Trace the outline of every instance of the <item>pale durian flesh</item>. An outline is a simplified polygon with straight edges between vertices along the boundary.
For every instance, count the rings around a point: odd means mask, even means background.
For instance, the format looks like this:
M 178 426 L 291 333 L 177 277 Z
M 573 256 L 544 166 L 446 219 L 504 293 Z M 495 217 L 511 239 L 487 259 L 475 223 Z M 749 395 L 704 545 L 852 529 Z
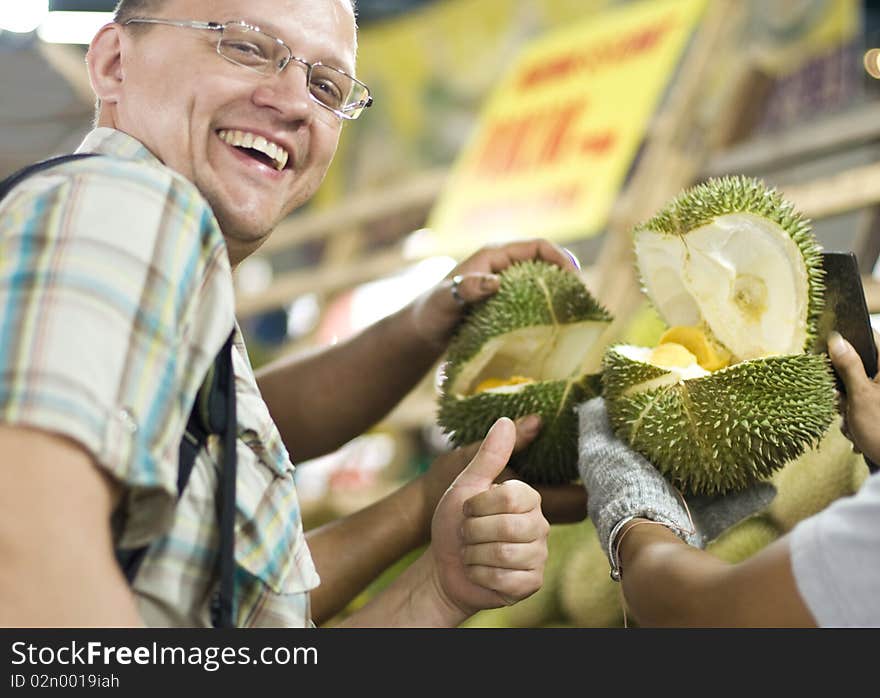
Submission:
M 604 359 L 603 388 L 612 427 L 684 492 L 715 494 L 742 488 L 768 476 L 818 442 L 834 417 L 836 398 L 828 363 L 824 356 L 804 353 L 812 346 L 823 294 L 820 252 L 807 223 L 778 194 L 752 178 L 724 178 L 688 190 L 635 232 L 636 256 L 645 291 L 670 328 L 657 347 L 612 346 Z
M 718 218 L 684 236 L 654 234 L 650 231 L 640 231 L 636 237 L 636 254 L 646 291 L 670 326 L 693 326 L 703 323 L 736 360 L 803 352 L 807 342 L 807 310 L 809 295 L 808 277 L 798 247 L 786 232 L 770 221 L 749 213 L 732 213 Z

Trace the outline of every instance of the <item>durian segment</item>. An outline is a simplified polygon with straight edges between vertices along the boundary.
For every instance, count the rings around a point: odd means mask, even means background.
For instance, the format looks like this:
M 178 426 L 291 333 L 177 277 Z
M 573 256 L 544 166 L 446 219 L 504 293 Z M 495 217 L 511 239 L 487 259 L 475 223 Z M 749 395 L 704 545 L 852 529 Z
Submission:
M 836 414 L 836 395 L 827 359 L 821 355 L 801 354 L 746 361 L 700 377 L 682 378 L 679 369 L 662 369 L 638 359 L 640 347 L 613 347 L 606 353 L 603 383 L 610 424 L 616 433 L 657 467 L 677 488 L 696 494 L 715 494 L 744 488 L 758 480 L 765 478 L 818 442 Z
M 479 392 L 481 385 L 487 381 L 497 381 L 497 387 L 515 376 L 526 376 L 536 381 L 563 379 L 580 372 L 584 354 L 584 348 L 593 346 L 608 324 L 589 321 L 561 326 L 543 326 L 519 329 L 492 339 L 452 377 L 448 388 L 453 395 L 462 396 Z M 600 359 L 597 355 L 587 370 L 593 372 L 598 371 Z
M 439 401 L 438 422 L 448 432 L 453 445 L 460 446 L 481 440 L 500 415 L 514 419 L 535 413 L 542 417 L 542 427 L 539 436 L 524 450 L 514 454 L 508 464 L 526 482 L 541 484 L 555 484 L 573 481 L 578 478 L 577 461 L 577 444 L 578 422 L 575 407 L 582 402 L 598 395 L 602 389 L 599 375 L 585 375 L 578 381 L 550 381 L 522 384 L 505 391 L 488 391 L 464 398 L 446 397 Z
M 443 391 L 458 397 L 471 394 L 476 385 L 488 378 L 505 379 L 515 375 L 529 376 L 537 380 L 554 380 L 600 370 L 601 352 L 589 353 L 612 318 L 594 299 L 578 275 L 545 262 L 523 262 L 511 266 L 500 275 L 500 287 L 497 293 L 472 309 L 461 325 L 448 350 Z
M 540 414 L 543 424 L 540 434 L 527 448 L 514 456 L 509 464 L 522 478 L 535 483 L 568 482 L 577 478 L 577 417 L 573 408 L 581 401 L 598 394 L 605 333 L 611 318 L 595 301 L 578 275 L 545 262 L 525 262 L 512 265 L 501 273 L 499 292 L 472 308 L 460 326 L 448 349 L 438 404 L 438 422 L 456 446 L 481 440 L 496 419 L 504 415 L 513 419 L 533 413 Z M 528 378 L 534 382 L 517 382 L 516 376 Z M 478 391 L 487 385 L 496 387 Z
M 706 550 L 723 560 L 732 564 L 738 563 L 747 559 L 761 550 L 777 539 L 781 534 L 779 530 L 765 514 L 747 518 L 724 532 L 706 546 Z
M 696 361 L 700 366 L 708 371 L 714 371 L 728 366 L 731 359 L 730 352 L 709 338 L 706 333 L 697 327 L 677 326 L 668 329 L 660 338 L 658 345 L 671 343 L 685 347 L 694 356 Z
M 636 256 L 645 291 L 669 325 L 704 326 L 737 360 L 798 353 L 811 348 L 823 302 L 821 251 L 810 230 L 809 223 L 776 192 L 757 180 L 741 176 L 713 180 L 684 192 L 653 218 L 635 231 Z
M 661 366 L 653 362 L 656 349 L 626 345 L 618 345 L 612 348 L 618 353 L 632 362 L 619 364 L 624 373 L 617 375 L 608 375 L 603 377 L 606 384 L 616 394 L 617 389 L 627 394 L 638 390 L 642 391 L 663 386 L 668 386 L 681 381 L 706 376 L 710 373 L 699 365 L 695 359 L 689 364 L 685 366 Z
M 859 476 L 867 470 L 863 458 L 853 450 L 852 444 L 844 435 L 841 429 L 841 418 L 837 417 L 818 446 L 787 465 L 773 476 L 772 481 L 777 489 L 777 494 L 768 509 L 769 518 L 783 531 L 788 531 L 800 521 L 821 511 L 838 498 L 854 494 L 860 485 Z

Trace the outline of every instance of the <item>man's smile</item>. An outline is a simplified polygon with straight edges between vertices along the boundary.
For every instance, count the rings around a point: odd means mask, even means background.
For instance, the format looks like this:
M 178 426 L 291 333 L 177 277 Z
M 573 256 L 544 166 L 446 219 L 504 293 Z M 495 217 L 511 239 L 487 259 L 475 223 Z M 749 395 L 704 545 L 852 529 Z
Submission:
M 220 139 L 229 145 L 238 149 L 262 163 L 270 165 L 279 171 L 283 170 L 287 164 L 289 157 L 288 151 L 282 146 L 260 135 L 247 131 L 227 129 L 222 129 L 217 132 Z

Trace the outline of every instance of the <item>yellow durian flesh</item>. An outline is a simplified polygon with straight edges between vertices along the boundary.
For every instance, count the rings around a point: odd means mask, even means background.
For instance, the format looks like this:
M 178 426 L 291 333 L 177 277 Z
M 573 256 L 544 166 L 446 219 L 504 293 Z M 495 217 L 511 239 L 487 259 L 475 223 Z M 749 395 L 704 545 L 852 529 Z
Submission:
M 481 381 L 474 389 L 473 394 L 478 394 L 487 391 L 512 386 L 528 384 L 536 381 L 532 378 L 518 375 L 514 375 L 507 379 L 493 378 L 487 378 Z
M 680 344 L 672 342 L 662 343 L 652 350 L 649 361 L 653 365 L 665 368 L 684 368 L 692 365 L 697 362 L 697 357 L 686 348 Z
M 697 327 L 687 326 L 675 326 L 668 329 L 660 338 L 659 345 L 674 344 L 684 347 L 695 357 L 695 361 L 703 368 L 710 372 L 727 367 L 731 362 L 731 353 L 718 343 L 710 339 L 704 331 Z

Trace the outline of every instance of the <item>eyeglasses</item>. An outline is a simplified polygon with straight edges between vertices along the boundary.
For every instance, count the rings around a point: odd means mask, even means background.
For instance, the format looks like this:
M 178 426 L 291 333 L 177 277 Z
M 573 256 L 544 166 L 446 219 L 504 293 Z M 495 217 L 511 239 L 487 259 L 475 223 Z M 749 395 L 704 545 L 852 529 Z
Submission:
M 306 68 L 309 93 L 312 100 L 342 118 L 350 120 L 357 119 L 365 108 L 370 107 L 373 101 L 368 86 L 339 69 L 319 62 L 312 63 L 293 55 L 289 47 L 279 39 L 264 32 L 255 26 L 239 21 L 225 23 L 172 20 L 152 18 L 132 18 L 123 22 L 124 25 L 140 23 L 157 24 L 219 32 L 216 50 L 221 57 L 237 65 L 268 75 L 279 73 L 293 61 Z

